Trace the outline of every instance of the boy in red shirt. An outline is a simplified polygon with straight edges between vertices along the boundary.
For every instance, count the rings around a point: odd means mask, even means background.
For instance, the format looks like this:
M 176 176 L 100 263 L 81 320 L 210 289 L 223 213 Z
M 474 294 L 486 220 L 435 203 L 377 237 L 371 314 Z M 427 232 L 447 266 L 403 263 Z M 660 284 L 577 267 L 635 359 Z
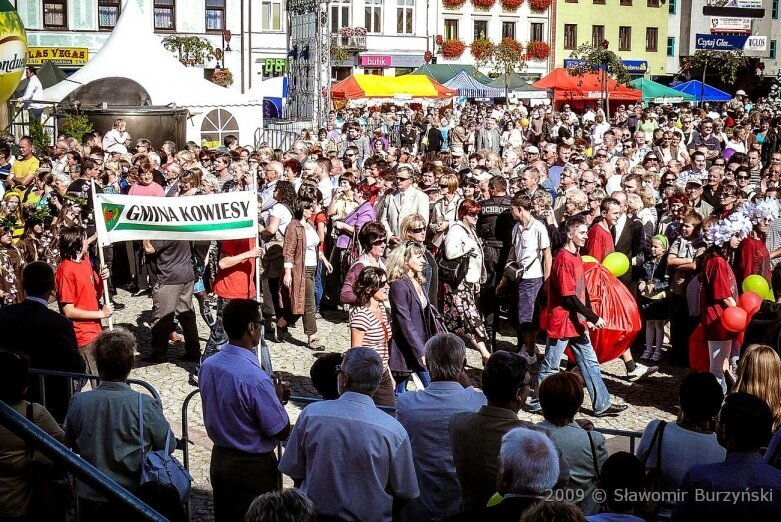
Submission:
M 539 383 L 552 374 L 559 371 L 559 365 L 566 348 L 570 347 L 592 401 L 592 409 L 597 417 L 615 415 L 627 409 L 627 405 L 611 405 L 611 398 L 602 379 L 599 364 L 588 334 L 588 329 L 598 329 L 606 326 L 605 321 L 591 310 L 590 304 L 586 288 L 583 264 L 579 252 L 586 242 L 589 233 L 585 219 L 579 215 L 567 221 L 567 242 L 555 257 L 551 271 L 548 307 L 546 311 L 548 315 L 548 339 L 546 353 L 538 374 Z M 529 410 L 536 413 L 542 409 L 536 392 L 529 405 Z
M 65 228 L 60 235 L 60 249 L 62 261 L 57 270 L 55 277 L 57 299 L 61 313 L 73 323 L 79 351 L 86 364 L 86 372 L 94 375 L 98 373 L 93 351 L 93 341 L 102 331 L 101 320 L 110 317 L 113 313 L 113 308 L 109 303 L 100 308 L 97 297 L 103 292 L 103 283 L 110 275 L 107 267 L 102 267 L 100 275 L 94 272 L 85 247 L 85 233 L 80 227 Z
M 585 251 L 589 256 L 594 257 L 600 264 L 606 256 L 615 251 L 613 234 L 612 230 L 615 226 L 620 216 L 620 202 L 612 197 L 608 197 L 603 200 L 600 205 L 601 214 L 603 219 L 591 227 L 588 231 L 588 235 L 585 244 Z

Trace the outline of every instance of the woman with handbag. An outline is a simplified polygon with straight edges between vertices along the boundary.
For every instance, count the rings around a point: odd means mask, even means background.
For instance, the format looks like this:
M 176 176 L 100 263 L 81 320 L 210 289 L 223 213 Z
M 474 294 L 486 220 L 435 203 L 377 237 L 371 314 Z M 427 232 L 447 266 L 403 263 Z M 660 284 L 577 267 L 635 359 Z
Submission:
M 394 388 L 395 384 L 391 375 L 389 367 L 389 354 L 388 345 L 391 335 L 391 327 L 386 306 L 389 292 L 389 285 L 387 275 L 383 269 L 369 266 L 363 269 L 354 284 L 354 289 L 357 299 L 356 307 L 351 308 L 349 316 L 349 323 L 351 335 L 351 347 L 367 347 L 376 350 L 383 361 L 384 369 L 379 389 L 373 395 L 374 402 L 379 406 L 396 407 Z
M 282 296 L 284 305 L 283 316 L 277 319 L 276 327 L 278 340 L 283 333 L 287 333 L 287 327 L 303 315 L 304 332 L 307 336 L 307 345 L 311 350 L 319 352 L 326 348 L 316 340 L 317 327 L 314 279 L 319 259 L 324 265 L 327 273 L 332 268 L 319 248 L 320 238 L 315 228 L 309 221 L 320 209 L 319 204 L 313 199 L 306 197 L 300 197 L 295 206 L 294 219 L 286 229 L 283 248 L 284 270 Z
M 0 521 L 65 520 L 65 505 L 53 506 L 52 501 L 43 494 L 48 488 L 42 482 L 52 477 L 46 471 L 50 462 L 34 452 L 25 441 L 14 434 L 4 426 L 0 426 Z M 9 351 L 0 351 L 0 400 L 60 442 L 64 442 L 65 438 L 64 432 L 44 406 L 24 400 L 28 385 L 29 363 L 25 355 Z
M 423 288 L 423 266 L 425 262 L 425 247 L 413 241 L 406 241 L 398 245 L 389 255 L 387 272 L 390 285 L 389 301 L 391 306 L 391 316 L 394 326 L 390 345 L 389 362 L 391 371 L 396 377 L 396 394 L 404 393 L 411 373 L 416 373 L 425 388 L 431 382 L 425 359 L 425 343 L 435 332 L 433 326 L 433 315 L 428 297 Z
M 370 200 L 373 193 L 372 189 L 367 183 L 361 183 L 352 192 L 352 198 L 357 207 L 338 220 L 332 216 L 332 226 L 337 238 L 330 256 L 330 262 L 335 271 L 328 277 L 332 280 L 332 288 L 340 288 L 347 271 L 342 268 L 343 257 L 352 255 L 352 260 L 347 259 L 347 269 L 355 261 L 360 254 L 361 249 L 357 239 L 357 235 L 362 226 L 370 222 L 376 221 L 377 216 Z
M 692 466 L 723 462 L 727 451 L 719 444 L 714 428 L 714 421 L 720 410 L 724 395 L 720 386 L 713 374 L 706 372 L 694 372 L 688 374 L 682 379 L 679 390 L 680 408 L 676 422 L 667 423 L 657 419 L 650 422 L 645 429 L 636 451 L 639 459 L 645 463 L 649 485 L 654 491 L 665 492 L 673 492 L 680 488 L 685 474 Z M 661 520 L 669 520 L 674 506 L 674 503 L 662 502 L 647 511 Z
M 447 330 L 469 340 L 480 353 L 485 364 L 490 355 L 486 346 L 487 334 L 480 311 L 477 306 L 476 297 L 480 291 L 480 286 L 486 276 L 481 242 L 476 232 L 476 225 L 480 210 L 480 204 L 473 200 L 464 200 L 458 209 L 457 220 L 449 229 L 444 241 L 444 258 L 451 261 L 458 259 L 468 267 L 462 281 L 443 281 L 444 302 L 443 307 L 443 316 Z
M 364 225 L 358 232 L 357 239 L 363 253 L 352 263 L 347 271 L 344 282 L 341 288 L 340 300 L 343 305 L 355 305 L 357 298 L 353 289 L 353 284 L 364 267 L 369 266 L 373 266 L 381 268 L 385 271 L 385 263 L 384 256 L 387 244 L 387 232 L 382 224 L 375 222 L 371 222 Z
M 441 176 L 438 181 L 441 198 L 434 203 L 431 215 L 431 222 L 428 224 L 430 237 L 429 244 L 435 248 L 441 247 L 445 236 L 451 225 L 456 221 L 458 208 L 463 200 L 458 193 L 459 183 L 458 177 L 452 173 L 446 173 Z
M 568 497 L 579 501 L 575 502 L 587 516 L 597 513 L 599 507 L 594 495 L 601 467 L 609 455 L 604 435 L 595 431 L 587 431 L 574 419 L 584 400 L 583 381 L 577 374 L 569 372 L 558 372 L 547 377 L 540 383 L 538 394 L 544 420 L 537 425 L 545 429 L 570 466 L 570 478 L 564 489 L 570 492 Z

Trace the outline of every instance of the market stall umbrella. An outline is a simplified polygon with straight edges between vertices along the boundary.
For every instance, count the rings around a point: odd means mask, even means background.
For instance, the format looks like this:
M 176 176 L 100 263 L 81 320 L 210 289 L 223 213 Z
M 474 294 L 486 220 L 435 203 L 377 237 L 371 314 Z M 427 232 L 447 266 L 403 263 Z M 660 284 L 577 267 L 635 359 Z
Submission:
M 406 75 L 398 77 L 388 77 L 368 74 L 354 74 L 331 87 L 331 95 L 333 99 L 341 99 L 352 100 L 370 98 L 382 98 L 390 100 L 404 98 L 414 99 L 419 98 L 428 98 L 441 99 L 450 98 L 456 95 L 456 91 L 441 84 L 424 75 Z
M 445 83 L 446 87 L 456 90 L 458 95 L 470 98 L 496 98 L 505 96 L 505 90 L 503 89 L 488 86 L 481 83 L 472 77 L 468 75 L 465 71 L 461 71 L 457 76 Z
M 727 93 L 709 85 L 703 83 L 697 80 L 692 80 L 673 87 L 674 90 L 691 95 L 698 101 L 716 102 L 727 101 L 731 100 L 732 96 Z
M 518 98 L 533 99 L 548 99 L 548 93 L 546 89 L 540 89 L 533 86 L 529 83 L 518 73 L 512 73 L 506 76 L 508 77 L 507 87 L 509 91 L 516 94 Z M 506 75 L 500 75 L 487 85 L 505 90 L 505 79 Z
M 452 79 L 463 71 L 480 82 L 487 85 L 492 80 L 487 76 L 480 72 L 473 65 L 445 64 L 424 64 L 411 73 L 414 75 L 426 75 L 440 83 L 444 83 Z
M 642 98 L 644 102 L 649 103 L 649 102 L 661 104 L 666 103 L 673 104 L 687 102 L 696 102 L 697 98 L 690 94 L 679 91 L 671 87 L 666 86 L 645 78 L 638 78 L 629 83 L 642 92 Z
M 597 71 L 578 76 L 573 76 L 564 68 L 558 68 L 532 85 L 537 88 L 552 89 L 554 102 L 561 102 L 599 100 L 603 98 L 603 88 L 607 88 L 608 97 L 610 101 L 639 101 L 642 96 L 641 91 L 621 85 L 610 77 L 604 78 L 604 72 Z

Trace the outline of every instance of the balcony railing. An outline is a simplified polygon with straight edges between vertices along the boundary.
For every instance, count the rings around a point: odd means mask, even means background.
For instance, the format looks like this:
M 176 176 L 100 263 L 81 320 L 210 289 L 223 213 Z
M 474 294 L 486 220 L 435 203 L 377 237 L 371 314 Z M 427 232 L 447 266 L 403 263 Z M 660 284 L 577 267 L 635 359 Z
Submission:
M 367 48 L 365 35 L 359 35 L 343 36 L 339 34 L 331 34 L 331 43 L 332 47 L 340 47 L 351 52 L 357 52 L 366 51 Z

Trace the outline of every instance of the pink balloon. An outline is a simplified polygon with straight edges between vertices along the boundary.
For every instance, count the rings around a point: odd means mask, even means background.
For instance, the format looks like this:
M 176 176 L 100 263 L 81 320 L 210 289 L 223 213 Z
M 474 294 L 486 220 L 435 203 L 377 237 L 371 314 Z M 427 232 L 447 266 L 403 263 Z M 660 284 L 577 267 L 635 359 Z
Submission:
M 732 332 L 741 332 L 747 327 L 747 312 L 739 306 L 731 306 L 726 308 L 722 314 L 721 319 L 722 324 L 727 331 Z

